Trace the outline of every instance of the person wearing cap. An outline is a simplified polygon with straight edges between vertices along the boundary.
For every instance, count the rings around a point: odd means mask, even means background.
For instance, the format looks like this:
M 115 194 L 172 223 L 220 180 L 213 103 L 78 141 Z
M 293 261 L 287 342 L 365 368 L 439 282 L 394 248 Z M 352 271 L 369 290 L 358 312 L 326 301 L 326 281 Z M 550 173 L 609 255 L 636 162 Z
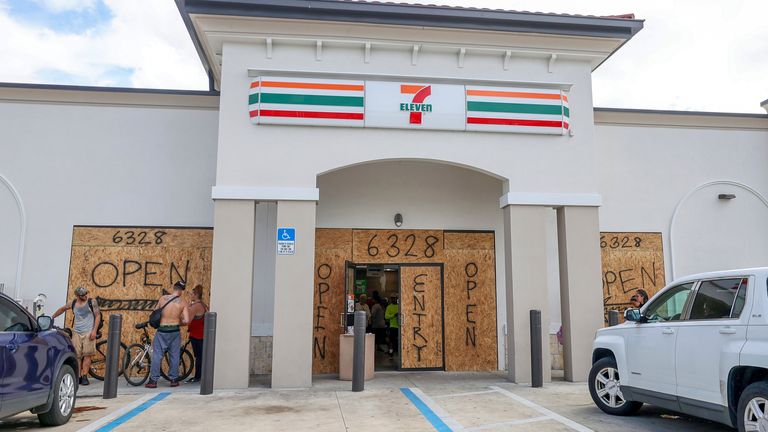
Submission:
M 88 290 L 82 286 L 78 286 L 75 290 L 76 297 L 74 301 L 61 307 L 52 314 L 52 318 L 54 319 L 71 308 L 74 316 L 73 326 L 72 340 L 80 366 L 80 372 L 79 385 L 90 385 L 87 376 L 89 372 L 93 355 L 95 354 L 95 341 L 97 337 L 97 331 L 101 318 L 97 302 L 88 297 Z
M 180 280 L 174 284 L 172 294 L 164 295 L 159 299 L 155 309 L 162 309 L 162 316 L 159 328 L 155 334 L 152 345 L 153 352 L 150 370 L 150 378 L 145 387 L 150 388 L 156 388 L 161 372 L 161 364 L 164 354 L 169 351 L 169 359 L 170 367 L 168 374 L 171 381 L 170 387 L 175 387 L 179 386 L 178 377 L 181 341 L 180 326 L 189 324 L 189 306 L 182 296 L 186 287 L 186 281 Z

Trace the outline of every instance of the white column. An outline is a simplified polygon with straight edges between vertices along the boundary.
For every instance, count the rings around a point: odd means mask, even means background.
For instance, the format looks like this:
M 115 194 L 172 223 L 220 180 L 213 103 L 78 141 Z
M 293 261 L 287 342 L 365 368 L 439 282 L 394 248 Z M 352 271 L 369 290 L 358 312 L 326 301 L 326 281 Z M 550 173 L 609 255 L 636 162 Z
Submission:
M 272 379 L 272 388 L 303 388 L 310 387 L 312 383 L 312 320 L 315 242 L 316 205 L 314 201 L 278 201 L 277 210 L 277 227 L 291 227 L 296 229 L 295 255 L 278 255 L 276 260 L 275 275 Z
M 551 381 L 551 362 L 547 327 L 549 322 L 547 277 L 547 213 L 551 208 L 539 206 L 525 206 L 509 205 L 504 208 L 504 232 L 506 264 L 506 298 L 509 357 L 508 362 L 509 379 L 516 383 L 531 382 L 531 369 L 530 310 L 537 309 L 541 311 L 542 329 L 543 378 L 545 382 Z
M 248 388 L 249 378 L 251 308 L 255 202 L 248 200 L 216 200 L 214 210 L 214 230 L 211 281 L 211 310 L 217 313 L 217 325 L 214 376 L 214 387 L 219 388 Z
M 565 379 L 569 381 L 586 381 L 591 365 L 591 353 L 592 343 L 596 330 L 602 327 L 604 318 L 601 273 L 601 259 L 599 245 L 600 239 L 598 213 L 598 207 L 566 207 L 559 208 L 557 212 L 559 251 L 561 306 L 563 325 Z

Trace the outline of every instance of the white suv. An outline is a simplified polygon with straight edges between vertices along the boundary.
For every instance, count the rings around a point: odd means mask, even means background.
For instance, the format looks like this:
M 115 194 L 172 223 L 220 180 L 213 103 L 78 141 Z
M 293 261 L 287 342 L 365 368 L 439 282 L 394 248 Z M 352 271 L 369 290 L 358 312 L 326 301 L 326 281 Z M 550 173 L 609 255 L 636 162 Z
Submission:
M 646 403 L 723 423 L 743 431 L 768 432 L 768 267 L 692 275 L 676 281 L 663 289 L 640 309 L 630 309 L 625 312 L 626 323 L 598 330 L 593 346 L 592 367 L 589 377 L 589 389 L 595 404 L 606 413 L 617 415 L 630 415 Z

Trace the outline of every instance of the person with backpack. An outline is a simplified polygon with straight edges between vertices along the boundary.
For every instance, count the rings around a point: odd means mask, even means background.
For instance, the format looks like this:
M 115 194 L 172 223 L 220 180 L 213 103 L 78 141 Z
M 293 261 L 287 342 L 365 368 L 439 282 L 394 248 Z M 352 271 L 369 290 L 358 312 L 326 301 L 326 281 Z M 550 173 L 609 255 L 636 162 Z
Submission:
M 69 304 L 64 305 L 51 315 L 53 319 L 70 309 L 74 315 L 72 340 L 80 366 L 80 373 L 79 384 L 84 386 L 89 384 L 87 376 L 90 369 L 92 357 L 95 353 L 95 342 L 98 333 L 103 324 L 101 313 L 97 301 L 88 297 L 88 291 L 85 287 L 79 286 L 75 289 L 76 298 Z
M 157 329 L 152 344 L 153 353 L 150 369 L 150 380 L 145 384 L 145 388 L 157 388 L 157 383 L 161 374 L 161 364 L 164 354 L 169 351 L 169 357 L 170 368 L 168 372 L 171 387 L 178 387 L 181 339 L 180 326 L 187 326 L 190 322 L 189 305 L 182 297 L 186 287 L 186 281 L 180 280 L 174 284 L 172 294 L 162 295 L 150 317 L 149 322 L 151 326 Z

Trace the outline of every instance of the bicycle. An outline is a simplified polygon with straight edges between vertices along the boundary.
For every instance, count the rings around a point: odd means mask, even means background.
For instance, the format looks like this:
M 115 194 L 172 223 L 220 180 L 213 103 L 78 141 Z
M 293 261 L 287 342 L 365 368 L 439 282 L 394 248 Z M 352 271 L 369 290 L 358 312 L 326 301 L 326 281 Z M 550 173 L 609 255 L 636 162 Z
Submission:
M 95 344 L 96 353 L 92 356 L 91 365 L 89 371 L 89 375 L 95 379 L 101 381 L 105 380 L 104 379 L 106 364 L 107 338 Z M 126 344 L 120 341 L 120 345 L 118 359 L 118 377 L 123 374 L 124 368 L 123 360 L 128 347 Z
M 151 368 L 152 348 L 151 339 L 147 330 L 148 322 L 135 324 L 136 329 L 144 330 L 141 339 L 141 343 L 136 343 L 129 346 L 124 357 L 124 370 L 123 375 L 129 385 L 139 386 L 145 383 L 149 377 Z M 178 382 L 186 379 L 192 372 L 194 365 L 194 361 L 191 353 L 185 347 L 180 353 L 179 371 Z M 170 361 L 169 353 L 165 353 L 161 367 L 161 376 L 165 379 L 171 381 L 168 373 Z

